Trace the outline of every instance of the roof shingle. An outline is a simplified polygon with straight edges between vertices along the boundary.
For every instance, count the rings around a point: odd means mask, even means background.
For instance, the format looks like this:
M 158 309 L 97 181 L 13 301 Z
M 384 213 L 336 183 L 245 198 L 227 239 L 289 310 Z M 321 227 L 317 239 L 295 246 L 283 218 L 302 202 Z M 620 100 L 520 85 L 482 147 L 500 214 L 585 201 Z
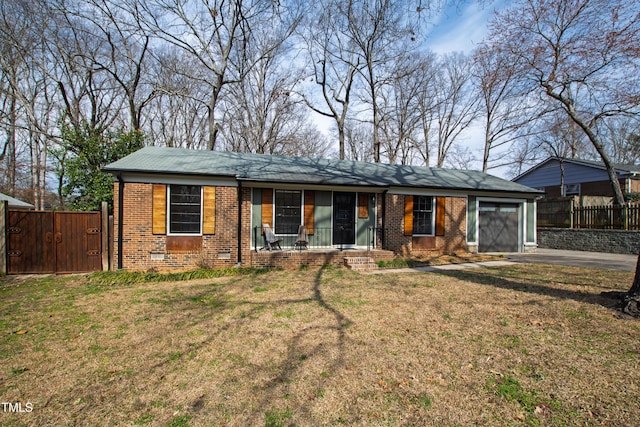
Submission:
M 403 165 L 395 165 L 328 159 L 318 159 L 229 152 L 206 151 L 161 147 L 146 147 L 106 166 L 103 170 L 107 172 L 152 173 L 229 177 L 241 181 L 268 183 L 285 183 L 345 186 L 399 187 L 508 192 L 536 194 L 541 192 L 532 188 L 477 171 L 448 169 Z

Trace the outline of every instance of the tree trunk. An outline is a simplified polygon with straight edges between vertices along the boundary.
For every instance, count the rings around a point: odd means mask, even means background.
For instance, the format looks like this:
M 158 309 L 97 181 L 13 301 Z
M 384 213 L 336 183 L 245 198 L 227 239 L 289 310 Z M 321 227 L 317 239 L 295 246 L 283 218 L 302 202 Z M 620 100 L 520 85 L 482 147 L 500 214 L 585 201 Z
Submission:
M 640 254 L 639 254 L 636 266 L 634 280 L 630 289 L 622 298 L 622 308 L 621 306 L 623 312 L 634 317 L 640 317 Z

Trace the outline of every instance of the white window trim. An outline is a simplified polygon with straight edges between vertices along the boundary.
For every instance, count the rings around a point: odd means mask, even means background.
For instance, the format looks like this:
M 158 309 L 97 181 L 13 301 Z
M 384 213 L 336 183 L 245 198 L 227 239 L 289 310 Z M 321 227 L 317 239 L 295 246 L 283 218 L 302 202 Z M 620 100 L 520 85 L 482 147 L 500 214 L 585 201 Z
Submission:
M 436 224 L 435 224 L 437 205 L 436 196 L 420 195 L 414 195 L 414 213 L 415 211 L 415 197 L 431 197 L 432 201 L 431 220 L 431 228 L 432 232 L 430 234 L 420 233 L 415 233 L 414 234 L 412 230 L 412 236 L 420 237 L 424 236 L 427 237 L 431 237 L 435 236 L 435 228 Z M 415 225 L 415 215 L 413 219 Z

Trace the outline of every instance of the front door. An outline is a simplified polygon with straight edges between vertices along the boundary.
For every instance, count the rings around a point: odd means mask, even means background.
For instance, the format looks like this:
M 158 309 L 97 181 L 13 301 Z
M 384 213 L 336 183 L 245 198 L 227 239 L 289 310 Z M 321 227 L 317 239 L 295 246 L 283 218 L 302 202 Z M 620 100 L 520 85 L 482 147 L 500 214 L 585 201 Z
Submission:
M 355 244 L 355 217 L 356 193 L 350 192 L 334 192 L 333 201 L 333 245 L 345 245 Z

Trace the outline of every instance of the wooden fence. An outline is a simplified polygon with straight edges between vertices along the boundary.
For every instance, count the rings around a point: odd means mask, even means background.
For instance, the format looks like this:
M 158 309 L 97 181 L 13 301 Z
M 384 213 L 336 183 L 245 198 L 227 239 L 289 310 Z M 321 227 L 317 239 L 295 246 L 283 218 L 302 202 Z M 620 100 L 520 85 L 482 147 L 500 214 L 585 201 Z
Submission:
M 571 228 L 580 229 L 599 229 L 640 230 L 640 204 L 630 204 L 621 207 L 612 205 L 598 206 L 577 206 L 575 198 L 558 200 L 540 200 L 537 204 L 537 227 Z

